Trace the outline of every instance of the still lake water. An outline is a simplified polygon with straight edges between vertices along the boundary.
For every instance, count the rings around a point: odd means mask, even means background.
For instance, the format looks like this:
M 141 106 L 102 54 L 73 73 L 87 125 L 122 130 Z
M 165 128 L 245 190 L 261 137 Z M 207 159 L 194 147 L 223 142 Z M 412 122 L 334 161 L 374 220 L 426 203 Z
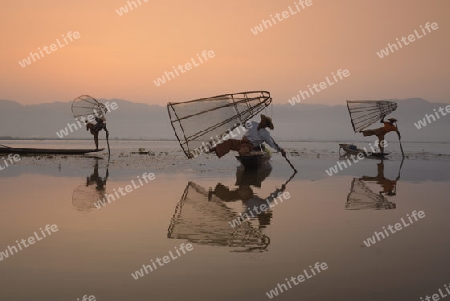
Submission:
M 174 142 L 111 141 L 112 155 L 109 163 L 104 152 L 88 156 L 53 156 L 23 157 L 21 161 L 0 171 L 0 253 L 17 244 L 15 240 L 28 239 L 47 225 L 56 224 L 59 230 L 0 261 L 0 300 L 33 300 L 76 301 L 86 295 L 94 295 L 97 300 L 270 300 L 266 293 L 291 278 L 302 274 L 317 262 L 327 264 L 328 269 L 280 294 L 274 300 L 416 300 L 436 293 L 450 282 L 450 241 L 444 234 L 450 227 L 449 212 L 450 144 L 403 144 L 408 157 L 401 165 L 397 144 L 392 144 L 394 151 L 389 160 L 365 159 L 330 177 L 325 171 L 339 160 L 337 143 L 283 143 L 299 172 L 292 178 L 293 172 L 279 154 L 274 154 L 270 165 L 257 175 L 244 172 L 232 155 L 218 160 L 207 154 L 195 160 L 187 160 Z M 291 197 L 235 228 L 228 223 L 283 188 Z M 130 275 L 181 247 L 191 243 L 193 249 L 136 280 Z M 98 210 L 94 203 L 107 194 L 113 194 L 141 178 L 144 173 L 153 173 L 156 177 Z M 400 224 L 402 218 L 410 225 L 368 247 L 362 242 L 391 225 Z M 61 147 L 61 141 L 0 141 L 11 146 L 36 147 Z M 92 146 L 92 141 L 63 142 L 66 148 Z M 414 211 L 424 211 L 426 217 L 410 223 L 406 217 Z M 151 155 L 130 154 L 139 148 L 153 150 Z

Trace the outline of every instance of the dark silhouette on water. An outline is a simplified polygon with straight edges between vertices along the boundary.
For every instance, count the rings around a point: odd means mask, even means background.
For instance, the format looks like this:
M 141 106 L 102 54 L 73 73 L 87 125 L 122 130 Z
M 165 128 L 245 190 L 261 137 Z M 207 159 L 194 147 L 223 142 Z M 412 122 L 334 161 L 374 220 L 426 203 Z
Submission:
M 352 181 L 350 193 L 348 194 L 345 208 L 348 210 L 355 210 L 372 209 L 376 210 L 389 209 L 396 209 L 396 203 L 389 201 L 387 197 L 391 197 L 396 196 L 397 190 L 397 183 L 400 179 L 400 173 L 404 161 L 401 162 L 398 175 L 394 181 L 385 177 L 384 172 L 384 160 L 381 160 L 377 165 L 377 176 L 365 176 L 358 178 L 354 178 Z M 365 183 L 365 182 L 380 184 L 381 190 L 377 193 L 373 192 Z
M 385 117 L 383 114 L 381 121 L 379 122 L 383 124 L 383 127 L 382 127 L 375 129 L 371 129 L 360 131 L 363 133 L 364 137 L 368 136 L 372 136 L 374 135 L 378 138 L 379 144 L 379 146 L 381 153 L 384 153 L 384 144 L 380 142 L 385 141 L 385 136 L 387 133 L 395 131 L 397 134 L 400 141 L 401 137 L 401 136 L 396 125 L 397 119 L 393 118 L 389 118 L 387 123 L 384 119 Z
M 72 205 L 80 211 L 88 212 L 96 206 L 93 204 L 99 200 L 103 199 L 106 193 L 106 184 L 109 177 L 109 165 L 107 165 L 105 177 L 101 177 L 99 174 L 99 159 L 95 158 L 94 170 L 92 174 L 86 178 L 86 182 L 75 189 L 72 196 Z
M 106 183 L 109 176 L 109 171 L 110 170 L 106 169 L 106 174 L 104 178 L 100 177 L 99 175 L 98 168 L 99 164 L 98 163 L 98 159 L 96 159 L 96 162 L 94 166 L 94 171 L 90 176 L 86 178 L 86 186 L 88 186 L 95 185 L 97 191 L 104 191 L 105 189 Z
M 106 132 L 106 136 L 108 143 L 108 151 L 109 149 L 109 142 L 108 140 L 109 136 L 109 132 L 106 126 L 106 119 L 102 119 L 98 117 L 95 117 L 95 122 L 97 123 L 86 123 L 86 130 L 91 132 L 90 133 L 94 136 L 95 147 L 96 145 L 96 150 L 99 150 L 99 146 L 98 148 L 99 142 L 99 132 L 103 130 Z
M 274 214 L 270 208 L 250 219 L 239 223 L 232 227 L 232 221 L 241 217 L 225 204 L 230 202 L 241 201 L 245 207 L 245 211 L 249 212 L 254 206 L 269 202 L 285 189 L 287 184 L 295 174 L 285 183 L 265 200 L 254 193 L 251 186 L 261 187 L 262 183 L 270 174 L 272 168 L 269 164 L 264 170 L 252 171 L 239 167 L 236 173 L 236 189 L 231 189 L 218 182 L 214 190 L 208 190 L 195 183 L 189 182 L 180 201 L 177 205 L 168 230 L 168 238 L 179 239 L 186 239 L 193 243 L 215 246 L 223 246 L 232 247 L 234 252 L 266 251 L 270 243 L 270 237 L 263 232 L 269 224 Z M 252 222 L 257 220 L 258 226 L 254 226 Z
M 230 202 L 241 201 L 245 208 L 245 213 L 255 215 L 259 222 L 259 229 L 262 229 L 269 225 L 273 214 L 270 208 L 258 214 L 251 209 L 262 204 L 267 203 L 266 200 L 270 202 L 277 196 L 285 190 L 285 184 L 282 185 L 281 189 L 277 189 L 266 198 L 262 198 L 254 193 L 252 186 L 261 187 L 262 183 L 270 174 L 272 168 L 269 163 L 265 167 L 257 172 L 242 168 L 238 168 L 236 175 L 237 179 L 236 182 L 237 188 L 231 189 L 225 186 L 221 183 L 217 184 L 214 190 L 210 190 L 209 194 L 209 198 L 214 195 L 224 202 Z

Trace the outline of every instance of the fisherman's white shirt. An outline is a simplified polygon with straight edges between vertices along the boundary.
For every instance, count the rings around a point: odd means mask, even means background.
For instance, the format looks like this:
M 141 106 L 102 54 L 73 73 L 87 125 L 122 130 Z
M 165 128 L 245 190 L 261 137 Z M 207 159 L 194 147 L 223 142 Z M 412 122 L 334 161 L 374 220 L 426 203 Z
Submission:
M 264 142 L 268 144 L 269 146 L 278 151 L 281 151 L 275 144 L 269 132 L 269 131 L 264 128 L 258 130 L 258 127 L 259 123 L 254 121 L 251 122 L 251 127 L 249 128 L 247 127 L 248 129 L 244 136 L 249 140 L 254 147 L 257 147 Z

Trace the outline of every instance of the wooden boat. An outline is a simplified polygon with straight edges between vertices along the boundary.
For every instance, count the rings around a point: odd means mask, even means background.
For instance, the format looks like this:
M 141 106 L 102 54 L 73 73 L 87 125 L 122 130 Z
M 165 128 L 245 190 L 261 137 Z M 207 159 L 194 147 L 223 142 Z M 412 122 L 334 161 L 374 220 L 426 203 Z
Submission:
M 378 157 L 382 158 L 390 154 L 388 153 L 373 153 L 369 151 L 366 152 L 366 151 L 362 149 L 358 149 L 355 144 L 339 144 L 340 148 L 340 149 L 344 150 L 346 154 L 352 154 L 356 156 L 361 153 L 366 157 Z
M 95 152 L 100 152 L 104 150 L 104 148 L 96 150 L 97 149 L 53 149 L 31 148 L 18 148 L 4 147 L 0 147 L 0 154 L 12 154 L 27 155 L 42 154 L 65 155 L 78 155 L 90 153 Z
M 270 159 L 270 154 L 264 151 L 257 151 L 259 152 L 254 152 L 253 151 L 251 155 L 241 156 L 236 156 L 236 159 L 243 165 L 245 169 L 257 169 L 265 165 Z

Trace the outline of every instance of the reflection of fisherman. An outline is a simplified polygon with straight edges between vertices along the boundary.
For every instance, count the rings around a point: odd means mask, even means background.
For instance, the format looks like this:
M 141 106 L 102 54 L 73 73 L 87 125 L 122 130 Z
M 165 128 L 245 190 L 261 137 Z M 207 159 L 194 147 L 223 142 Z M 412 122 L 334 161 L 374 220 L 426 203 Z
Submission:
M 98 159 L 95 160 L 94 170 L 90 176 L 86 177 L 85 183 L 77 187 L 74 191 L 72 197 L 72 203 L 75 208 L 80 211 L 88 212 L 92 209 L 97 207 L 96 203 L 104 198 L 106 189 L 106 184 L 109 176 L 109 172 L 107 167 L 105 176 L 103 179 L 99 174 L 99 168 Z
M 230 139 L 225 141 L 213 148 L 209 151 L 214 151 L 219 158 L 225 155 L 231 150 L 239 152 L 239 155 L 249 155 L 254 150 L 260 150 L 260 146 L 265 142 L 274 149 L 281 152 L 283 156 L 287 156 L 284 150 L 275 144 L 269 132 L 266 128 L 274 129 L 274 126 L 272 122 L 271 118 L 261 114 L 261 119 L 260 123 L 253 121 L 249 124 L 252 126 L 247 126 L 248 130 L 244 136 L 241 140 L 234 139 Z
M 394 180 L 387 179 L 384 175 L 384 161 L 382 160 L 377 165 L 377 176 L 364 176 L 360 178 L 354 178 L 351 185 L 351 190 L 347 197 L 346 210 L 353 210 L 374 209 L 378 210 L 389 209 L 396 209 L 396 204 L 388 200 L 387 196 L 396 196 L 396 188 L 397 182 L 400 178 L 401 164 L 397 178 Z M 365 182 L 372 182 L 381 186 L 382 190 L 378 194 L 372 191 L 369 187 L 365 185 Z
M 363 133 L 364 137 L 369 136 L 373 136 L 373 135 L 377 136 L 379 143 L 380 141 L 379 146 L 381 153 L 384 153 L 384 143 L 382 143 L 386 134 L 393 131 L 398 132 L 396 133 L 400 136 L 398 137 L 401 138 L 400 134 L 395 124 L 398 120 L 394 118 L 387 119 L 390 121 L 389 122 L 385 122 L 384 120 L 385 116 L 383 114 L 383 118 L 380 122 L 384 124 L 384 126 L 380 128 L 376 129 L 372 129 L 361 131 Z
M 95 116 L 95 124 L 93 123 L 87 123 L 86 126 L 86 130 L 90 130 L 91 134 L 94 135 L 94 139 L 96 147 L 96 150 L 98 150 L 98 137 L 99 133 L 101 130 L 105 130 L 107 137 L 109 133 L 106 127 L 106 119 L 103 113 L 101 116 Z
M 86 178 L 86 186 L 95 185 L 96 185 L 96 189 L 101 195 L 105 190 L 105 188 L 107 180 L 109 176 L 109 172 L 107 168 L 106 173 L 106 174 L 105 178 L 100 177 L 99 174 L 98 169 L 99 165 L 97 160 L 95 165 L 94 167 L 94 171 L 91 176 Z
M 246 208 L 245 212 L 247 216 L 256 216 L 259 222 L 260 228 L 263 228 L 270 224 L 270 221 L 272 217 L 272 211 L 268 208 L 265 210 L 258 210 L 262 204 L 269 204 L 285 190 L 285 185 L 282 185 L 281 189 L 277 189 L 266 199 L 264 199 L 254 194 L 254 193 L 251 187 L 247 185 L 243 186 L 239 186 L 236 190 L 231 190 L 227 187 L 220 183 L 215 186 L 215 190 L 209 193 L 212 195 L 214 195 L 220 199 L 225 202 L 232 202 L 241 200 Z
M 214 195 L 224 202 L 229 202 L 242 201 L 246 208 L 245 213 L 249 216 L 257 217 L 259 222 L 260 228 L 264 228 L 265 226 L 270 225 L 270 221 L 272 217 L 272 212 L 268 205 L 266 210 L 258 210 L 262 204 L 269 204 L 285 190 L 285 185 L 281 185 L 281 189 L 276 189 L 268 198 L 264 199 L 256 195 L 251 187 L 253 185 L 260 187 L 262 182 L 270 173 L 271 169 L 267 169 L 264 178 L 258 178 L 258 174 L 253 173 L 245 174 L 245 169 L 241 175 L 239 169 L 237 174 L 238 182 L 238 188 L 232 190 L 220 183 L 216 185 L 215 189 L 209 193 L 209 198 Z
M 373 177 L 365 176 L 361 177 L 360 179 L 364 181 L 371 181 L 375 182 L 381 186 L 383 190 L 379 192 L 381 194 L 379 195 L 385 194 L 389 196 L 395 196 L 396 194 L 396 186 L 397 182 L 399 179 L 399 177 L 396 178 L 396 180 L 392 180 L 385 178 L 384 173 L 384 164 L 383 159 L 381 162 L 377 164 L 377 168 L 378 172 L 377 176 Z

